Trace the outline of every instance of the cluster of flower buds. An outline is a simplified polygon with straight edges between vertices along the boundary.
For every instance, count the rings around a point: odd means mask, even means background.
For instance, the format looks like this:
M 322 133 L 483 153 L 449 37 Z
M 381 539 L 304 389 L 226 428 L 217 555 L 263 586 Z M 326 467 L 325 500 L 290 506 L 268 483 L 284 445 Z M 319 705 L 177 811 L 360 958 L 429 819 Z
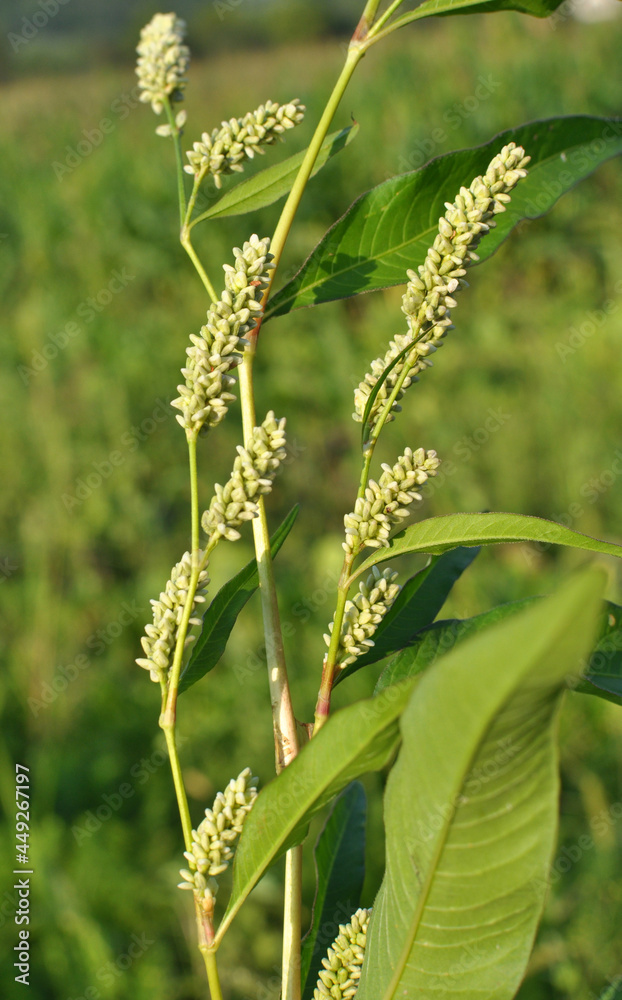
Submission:
M 284 105 L 269 101 L 241 118 L 224 121 L 210 133 L 203 133 L 201 139 L 193 144 L 193 149 L 186 154 L 189 162 L 183 169 L 196 177 L 211 174 L 218 189 L 222 186 L 221 176 L 243 171 L 243 162 L 254 157 L 255 153 L 264 153 L 263 147 L 274 143 L 283 132 L 294 127 L 303 120 L 305 107 L 296 99 Z
M 230 373 L 241 361 L 241 352 L 246 344 L 245 336 L 254 326 L 261 309 L 261 298 L 273 267 L 269 238 L 260 240 L 255 234 L 240 248 L 234 248 L 235 266 L 224 265 L 226 287 L 219 301 L 211 305 L 207 315 L 207 321 L 198 335 L 191 335 L 191 345 L 187 350 L 187 366 L 181 370 L 186 384 L 178 386 L 180 396 L 170 404 L 181 412 L 177 419 L 189 437 L 197 435 L 203 426 L 214 427 L 223 419 L 234 397 L 228 390 L 236 381 Z
M 529 160 L 522 147 L 509 143 L 491 162 L 485 174 L 476 178 L 468 189 L 462 187 L 454 202 L 446 204 L 446 215 L 439 220 L 439 233 L 418 272 L 408 271 L 409 280 L 402 307 L 408 322 L 409 332 L 396 337 L 390 344 L 385 356 L 372 362 L 371 369 L 355 391 L 355 421 L 362 422 L 370 393 L 389 365 L 412 343 L 412 348 L 394 365 L 377 393 L 368 420 L 372 426 L 407 369 L 392 410 L 399 411 L 397 401 L 420 372 L 431 365 L 430 355 L 436 351 L 451 325 L 450 311 L 456 304 L 453 294 L 465 284 L 464 277 L 467 267 L 478 258 L 475 251 L 481 239 L 495 224 L 493 216 L 505 210 L 505 204 L 511 200 L 509 193 L 527 172 L 525 168 Z
M 183 44 L 185 33 L 185 22 L 172 13 L 160 14 L 155 15 L 141 31 L 139 45 L 137 46 L 138 58 L 136 71 L 139 83 L 141 101 L 150 103 L 156 114 L 160 114 L 167 99 L 173 101 L 181 101 L 190 55 L 188 47 Z M 185 116 L 180 121 L 182 125 L 185 120 Z
M 382 465 L 383 470 L 378 483 L 370 479 L 364 496 L 356 501 L 355 510 L 344 517 L 346 536 L 343 547 L 348 555 L 356 555 L 363 547 L 380 548 L 388 545 L 390 530 L 411 514 L 410 505 L 421 500 L 423 496 L 416 490 L 431 477 L 435 476 L 440 462 L 435 451 L 421 448 L 414 452 L 408 447 L 392 468 L 387 464 Z
M 366 653 L 374 644 L 372 637 L 383 618 L 390 609 L 400 591 L 400 586 L 395 583 L 398 574 L 388 568 L 381 572 L 375 565 L 370 575 L 359 584 L 359 592 L 353 599 L 346 602 L 336 657 L 337 666 L 344 667 L 353 662 L 360 656 Z M 334 622 L 329 624 L 329 634 L 324 635 L 325 644 L 330 645 Z
M 214 880 L 226 870 L 233 856 L 235 845 L 242 831 L 245 820 L 257 796 L 257 778 L 253 777 L 250 768 L 245 768 L 237 778 L 231 780 L 224 792 L 218 793 L 211 809 L 205 809 L 205 818 L 192 833 L 193 840 L 191 850 L 183 853 L 190 867 L 179 871 L 183 880 L 178 888 L 196 891 L 201 900 L 211 903 L 215 897 L 217 885 Z
M 339 926 L 339 934 L 328 951 L 327 957 L 322 960 L 323 969 L 319 974 L 319 979 L 313 995 L 313 1000 L 351 1000 L 357 992 L 365 954 L 366 938 L 371 911 L 367 909 L 359 909 L 352 917 L 350 923 Z
M 261 426 L 254 428 L 252 441 L 247 449 L 239 445 L 231 477 L 224 487 L 215 484 L 215 495 L 208 509 L 204 512 L 201 523 L 204 531 L 209 537 L 220 536 L 232 541 L 240 537 L 237 527 L 258 514 L 257 497 L 270 492 L 279 466 L 286 456 L 285 440 L 285 417 L 277 421 L 273 411 L 269 411 Z
M 173 568 L 170 579 L 158 600 L 151 600 L 153 611 L 153 624 L 145 625 L 145 635 L 140 639 L 146 658 L 137 658 L 136 663 L 143 668 L 149 670 L 151 679 L 156 682 L 164 681 L 170 664 L 170 657 L 176 641 L 178 628 L 181 622 L 187 597 L 192 569 L 191 553 L 186 552 L 179 563 Z M 208 571 L 204 568 L 199 575 L 197 588 L 193 603 L 193 609 L 205 600 L 203 595 L 209 583 Z M 190 625 L 200 624 L 200 619 L 190 617 Z M 192 641 L 190 636 L 185 643 Z

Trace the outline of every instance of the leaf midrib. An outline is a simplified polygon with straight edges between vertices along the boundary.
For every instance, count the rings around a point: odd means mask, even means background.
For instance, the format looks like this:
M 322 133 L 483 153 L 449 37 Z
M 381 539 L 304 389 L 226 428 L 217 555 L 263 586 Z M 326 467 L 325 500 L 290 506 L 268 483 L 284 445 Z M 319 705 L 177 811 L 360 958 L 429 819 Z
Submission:
M 443 826 L 437 849 L 429 866 L 415 911 L 411 931 L 408 935 L 394 974 L 381 1000 L 394 1000 L 396 991 L 405 968 L 417 934 L 422 924 L 422 917 L 431 889 L 441 855 L 445 848 L 450 829 L 458 808 L 457 803 Z M 494 725 L 495 719 L 515 694 L 518 686 L 528 678 L 535 663 L 546 649 L 556 645 L 557 641 L 563 634 L 563 628 L 558 625 L 552 636 L 548 636 L 530 653 L 531 666 L 517 681 L 513 689 L 509 691 L 493 717 L 483 729 L 467 765 L 463 769 L 459 779 L 454 783 L 452 800 L 458 803 L 459 788 L 464 787 L 465 777 L 472 770 L 473 764 L 486 737 Z
M 419 235 L 394 246 L 381 253 L 372 254 L 365 259 L 365 263 L 371 260 L 380 261 L 385 257 L 399 252 L 417 240 L 427 236 L 438 229 L 438 223 L 420 231 Z M 325 275 L 312 282 L 305 285 L 304 289 L 300 289 L 279 304 L 279 309 L 283 306 L 296 300 L 297 297 L 303 290 L 305 294 L 326 283 L 327 279 Z M 540 161 L 529 171 L 529 177 L 534 176 L 539 169 L 546 166 L 555 159 L 560 157 L 561 153 L 558 152 Z M 333 272 L 327 277 L 331 280 L 353 272 L 363 262 L 359 260 L 356 264 L 353 264 L 338 271 Z M 563 151 L 568 154 L 578 148 L 580 148 L 586 143 L 580 142 L 570 146 L 565 147 Z M 399 196 L 399 192 L 396 192 L 386 206 L 388 208 L 393 200 Z M 266 313 L 266 320 L 273 314 L 269 308 Z M 474 151 L 481 147 L 471 147 L 466 151 Z M 582 178 L 578 178 L 575 184 L 579 182 Z M 367 196 L 362 194 L 361 200 Z M 474 0 L 474 2 L 481 2 L 481 0 Z M 528 214 L 524 218 L 531 218 Z M 339 225 L 339 221 L 335 225 Z

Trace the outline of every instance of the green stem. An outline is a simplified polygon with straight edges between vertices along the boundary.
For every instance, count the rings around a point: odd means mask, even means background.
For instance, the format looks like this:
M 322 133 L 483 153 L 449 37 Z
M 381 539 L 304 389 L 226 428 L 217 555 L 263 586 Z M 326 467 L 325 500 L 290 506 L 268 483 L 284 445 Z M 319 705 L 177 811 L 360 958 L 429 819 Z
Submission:
M 191 242 L 189 230 L 185 226 L 181 232 L 180 241 L 193 263 L 196 270 L 213 303 L 218 302 L 218 296 L 193 246 Z
M 174 723 L 170 725 L 162 726 L 166 741 L 177 801 L 186 851 L 190 851 L 192 844 L 192 825 L 179 758 L 176 742 L 175 727 Z
M 396 10 L 400 7 L 404 0 L 394 0 L 394 1 L 373 26 L 368 33 L 368 38 L 371 39 L 377 36 L 382 28 L 387 22 Z
M 333 618 L 333 627 L 328 651 L 323 664 L 321 683 L 316 706 L 313 733 L 314 737 L 328 719 L 330 713 L 331 697 L 335 674 L 337 654 L 350 582 L 350 573 L 355 554 L 345 556 L 341 575 L 338 586 L 336 606 Z
M 198 488 L 197 461 L 197 440 L 195 434 L 187 438 L 188 440 L 191 503 L 191 547 L 193 563 L 198 565 L 200 545 L 199 507 Z
M 286 855 L 285 884 L 283 959 L 282 1000 L 300 1000 L 301 994 L 301 907 L 300 903 L 302 891 L 302 845 L 288 851 Z
M 223 1000 L 216 960 L 216 955 L 214 951 L 208 950 L 202 950 L 204 959 L 211 996 L 211 1000 Z
M 270 540 L 264 502 L 261 496 L 258 501 L 258 515 L 252 522 L 260 588 L 275 747 L 275 764 L 278 775 L 298 754 L 298 736 L 287 672 L 278 604 L 270 547 Z M 282 973 L 282 1000 L 301 1000 L 300 962 L 302 883 L 300 848 L 293 848 L 286 854 L 286 875 L 284 891 L 285 907 L 283 932 Z M 240 393 L 245 446 L 251 443 L 256 420 L 252 372 L 254 356 L 254 344 L 245 350 L 240 372 Z
M 264 294 L 264 303 L 267 302 L 281 256 L 297 210 L 321 148 L 343 95 L 357 65 L 365 52 L 361 44 L 352 44 L 348 52 L 346 61 L 322 115 L 281 214 L 271 244 L 271 251 L 274 256 L 275 267 L 270 276 L 269 284 Z
M 213 303 L 218 302 L 218 296 L 192 244 L 191 237 L 191 231 L 192 227 L 191 218 L 202 181 L 206 172 L 206 167 L 195 176 L 193 187 L 187 206 L 181 220 L 180 241 L 194 265 L 197 272 Z
M 252 521 L 259 580 L 273 721 L 276 769 L 278 774 L 298 753 L 297 731 L 288 679 L 270 546 L 270 540 L 264 502 L 261 496 L 258 501 L 258 516 Z M 245 447 L 252 443 L 256 421 L 252 373 L 254 354 L 253 348 L 246 348 L 240 369 L 240 394 Z
M 204 168 L 195 175 L 192 192 L 189 199 L 187 208 L 183 222 L 182 228 L 192 229 L 194 222 L 192 222 L 192 215 L 201 184 L 208 169 Z
M 370 33 L 367 40 L 367 48 L 387 37 L 395 31 L 403 27 L 408 24 L 425 17 L 432 16 L 429 9 L 421 13 L 417 10 L 403 15 L 391 24 L 390 24 L 382 30 L 378 30 L 379 26 L 379 21 L 374 27 Z
M 168 94 L 164 101 L 164 106 L 168 121 L 171 128 L 175 152 L 178 196 L 179 204 L 180 226 L 183 225 L 186 209 L 184 178 L 182 149 L 181 148 L 181 134 L 175 122 L 175 118 Z

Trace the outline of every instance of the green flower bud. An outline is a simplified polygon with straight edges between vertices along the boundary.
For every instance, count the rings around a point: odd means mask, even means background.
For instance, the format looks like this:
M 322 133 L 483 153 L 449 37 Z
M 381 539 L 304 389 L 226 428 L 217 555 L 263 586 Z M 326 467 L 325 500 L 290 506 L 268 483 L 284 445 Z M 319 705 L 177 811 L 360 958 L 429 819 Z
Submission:
M 400 587 L 395 582 L 398 574 L 388 568 L 381 572 L 375 565 L 366 581 L 359 582 L 359 592 L 353 599 L 346 602 L 339 643 L 336 656 L 336 663 L 340 668 L 352 663 L 360 656 L 367 652 L 374 645 L 372 637 L 382 619 L 390 609 L 400 591 Z M 324 635 L 325 644 L 330 645 L 334 622 L 329 624 L 329 634 Z
M 372 362 L 370 371 L 355 391 L 355 421 L 362 422 L 370 393 L 388 366 L 412 343 L 412 348 L 391 370 L 376 395 L 369 419 L 372 427 L 404 372 L 409 369 L 391 411 L 399 411 L 398 401 L 405 391 L 432 362 L 428 357 L 442 344 L 442 340 L 452 326 L 449 310 L 457 304 L 452 294 L 465 285 L 464 276 L 469 265 L 479 259 L 475 251 L 480 241 L 495 225 L 493 216 L 505 210 L 505 204 L 510 201 L 509 193 L 527 172 L 525 168 L 529 160 L 522 147 L 509 143 L 491 162 L 484 176 L 475 178 L 469 189 L 461 188 L 453 203 L 446 203 L 446 215 L 439 220 L 439 232 L 418 272 L 407 271 L 409 281 L 403 299 L 402 310 L 407 317 L 408 333 L 396 336 L 383 358 L 377 358 Z
M 205 818 L 192 833 L 193 841 L 191 850 L 183 853 L 190 867 L 179 871 L 183 881 L 178 886 L 182 889 L 193 889 L 201 899 L 211 904 L 217 892 L 217 877 L 225 871 L 233 857 L 235 844 L 242 831 L 245 820 L 257 796 L 257 778 L 253 777 L 249 768 L 245 768 L 237 778 L 231 780 L 224 792 L 219 792 L 211 808 L 205 809 Z
M 358 909 L 347 925 L 340 925 L 339 934 L 328 951 L 327 957 L 322 960 L 323 969 L 319 974 L 319 979 L 314 992 L 314 1000 L 326 1000 L 327 996 L 333 1000 L 351 1000 L 355 995 L 358 988 L 362 967 L 365 955 L 366 937 L 371 911 L 367 909 Z
M 186 552 L 179 563 L 173 568 L 170 579 L 158 600 L 151 600 L 153 611 L 153 624 L 145 625 L 145 636 L 140 640 L 146 657 L 135 660 L 138 665 L 150 671 L 151 678 L 155 683 L 164 680 L 170 665 L 170 656 L 175 646 L 178 628 L 181 623 L 192 570 L 192 561 L 190 553 Z M 193 607 L 205 601 L 204 593 L 209 583 L 209 578 L 206 568 L 200 572 Z M 190 617 L 190 624 L 200 624 L 200 619 Z
M 296 99 L 284 105 L 270 101 L 241 118 L 225 121 L 210 133 L 203 133 L 200 141 L 193 143 L 193 149 L 186 154 L 189 162 L 183 170 L 196 176 L 203 176 L 209 172 L 213 177 L 216 187 L 221 188 L 221 176 L 243 171 L 243 162 L 254 157 L 255 153 L 264 154 L 263 147 L 274 143 L 284 131 L 293 128 L 303 120 L 305 107 Z
M 229 373 L 241 362 L 243 349 L 246 345 L 245 334 L 252 330 L 261 311 L 261 298 L 273 266 L 269 239 L 260 240 L 255 234 L 240 248 L 233 248 L 235 266 L 224 265 L 226 287 L 219 301 L 211 305 L 207 314 L 207 321 L 198 335 L 190 335 L 191 345 L 187 350 L 187 366 L 181 370 L 186 384 L 178 386 L 179 397 L 170 404 L 182 413 L 175 418 L 185 429 L 188 437 L 196 436 L 203 426 L 214 427 L 225 417 L 229 404 L 236 398 L 228 391 L 237 380 Z
M 162 112 L 166 98 L 175 101 L 181 100 L 186 81 L 186 75 L 190 56 L 189 49 L 183 43 L 185 32 L 185 22 L 172 13 L 155 15 L 141 31 L 140 41 L 137 47 L 138 58 L 136 72 L 141 92 L 140 101 L 150 102 L 153 109 L 158 115 Z
M 440 462 L 434 450 L 426 451 L 421 448 L 414 452 L 408 447 L 393 467 L 383 463 L 383 471 L 378 483 L 370 479 L 363 498 L 357 498 L 354 511 L 345 516 L 344 523 L 347 537 L 342 546 L 348 555 L 357 554 L 363 547 L 380 548 L 388 545 L 391 529 L 411 514 L 410 506 L 423 498 L 416 488 L 435 475 Z
M 230 540 L 236 540 L 241 536 L 236 529 L 245 521 L 254 518 L 258 512 L 257 498 L 271 491 L 274 478 L 286 455 L 285 442 L 285 419 L 277 420 L 273 411 L 269 411 L 261 426 L 254 428 L 252 441 L 248 449 L 238 446 L 231 477 L 224 487 L 216 484 L 214 497 L 209 508 L 202 516 L 202 527 L 208 536 L 220 535 Z

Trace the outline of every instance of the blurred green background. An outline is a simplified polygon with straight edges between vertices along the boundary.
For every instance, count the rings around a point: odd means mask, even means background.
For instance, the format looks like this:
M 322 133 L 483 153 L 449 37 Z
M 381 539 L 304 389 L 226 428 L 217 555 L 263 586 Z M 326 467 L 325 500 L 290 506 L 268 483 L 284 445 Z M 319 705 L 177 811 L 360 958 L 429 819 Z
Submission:
M 0 551 L 2 634 L 1 854 L 12 866 L 15 761 L 31 768 L 33 865 L 31 995 L 41 1000 L 188 1000 L 205 994 L 188 897 L 175 889 L 182 843 L 158 722 L 158 692 L 134 662 L 149 607 L 189 540 L 185 442 L 169 408 L 189 336 L 204 320 L 206 297 L 176 238 L 176 201 L 171 147 L 154 134 L 155 116 L 135 99 L 132 53 L 139 27 L 158 9 L 153 3 L 74 3 L 66 3 L 24 44 L 14 42 L 41 3 L 3 3 L 0 180 L 0 278 L 2 293 L 3 539 Z M 524 226 L 472 280 L 455 313 L 456 331 L 387 434 L 381 459 L 393 459 L 405 445 L 434 447 L 456 470 L 440 476 L 426 504 L 427 514 L 486 509 L 512 510 L 564 520 L 579 530 L 622 542 L 622 482 L 615 463 L 622 450 L 622 178 L 619 162 L 610 162 L 566 197 L 547 218 Z M 487 140 L 497 131 L 530 119 L 565 113 L 619 114 L 622 20 L 580 25 L 566 10 L 554 23 L 503 14 L 422 22 L 373 50 L 361 65 L 338 115 L 337 127 L 357 118 L 361 134 L 308 187 L 281 273 L 290 276 L 325 230 L 361 191 L 436 154 Z M 340 553 L 341 525 L 357 483 L 351 389 L 391 336 L 402 328 L 399 289 L 277 319 L 265 327 L 257 364 L 258 406 L 287 416 L 292 455 L 268 505 L 274 527 L 295 501 L 301 504 L 300 520 L 277 562 L 282 614 L 294 629 L 287 643 L 297 716 L 311 718 Z M 622 833 L 616 807 L 622 799 L 622 712 L 612 705 L 571 694 L 563 713 L 560 870 L 536 944 L 522 1000 L 586 1000 L 621 973 Z M 194 54 L 187 94 L 188 138 L 267 99 L 301 98 L 308 107 L 307 122 L 253 169 L 305 145 L 342 62 L 346 35 L 363 3 L 228 2 L 228 6 L 181 2 Z M 217 790 L 248 763 L 264 784 L 272 775 L 272 737 L 256 599 L 243 612 L 222 663 L 180 702 L 182 760 L 195 823 Z M 278 998 L 281 865 L 277 865 L 251 897 L 222 948 L 222 982 L 230 1000 Z M 482 554 L 457 588 L 445 613 L 468 616 L 499 602 L 549 591 L 585 559 L 579 554 L 509 545 Z M 250 232 L 271 233 L 278 206 L 252 216 L 226 220 L 200 232 L 197 241 L 213 275 Z M 204 442 L 200 461 L 203 498 L 227 474 L 240 433 L 236 406 L 223 426 Z M 14 997 L 15 900 L 8 874 L 0 906 L 2 996 Z M 371 905 L 382 871 L 381 775 L 367 781 L 371 799 L 366 905 Z M 248 533 L 214 558 L 212 592 L 252 555 Z M 378 674 L 372 667 L 338 689 L 336 703 L 370 694 Z M 618 565 L 605 558 L 611 600 L 622 600 Z M 312 852 L 307 848 L 306 919 L 313 893 Z M 575 858 L 580 834 L 590 834 L 594 845 Z M 97 142 L 98 123 L 106 117 L 114 127 Z M 491 411 L 497 415 L 498 430 L 485 430 Z

